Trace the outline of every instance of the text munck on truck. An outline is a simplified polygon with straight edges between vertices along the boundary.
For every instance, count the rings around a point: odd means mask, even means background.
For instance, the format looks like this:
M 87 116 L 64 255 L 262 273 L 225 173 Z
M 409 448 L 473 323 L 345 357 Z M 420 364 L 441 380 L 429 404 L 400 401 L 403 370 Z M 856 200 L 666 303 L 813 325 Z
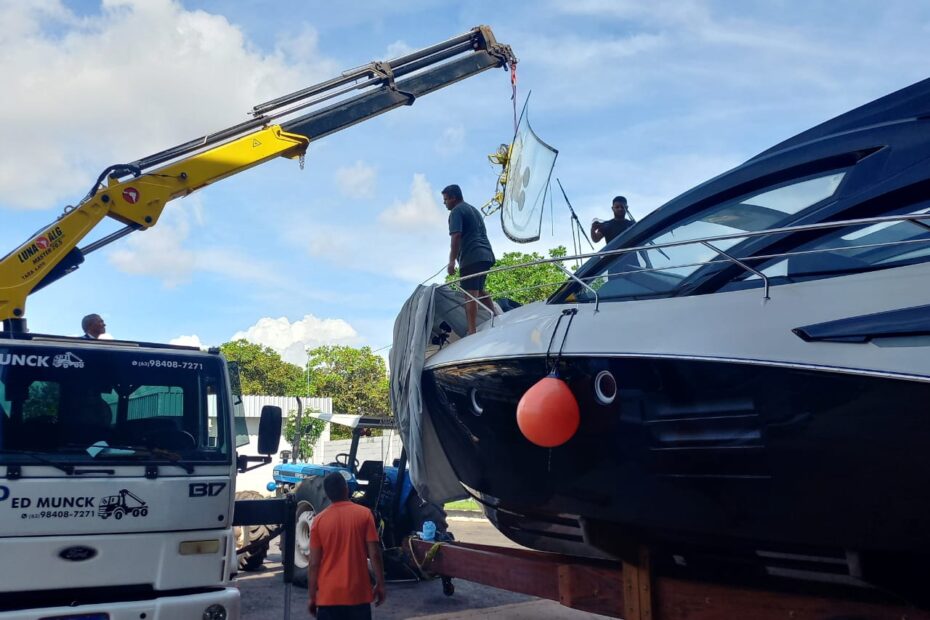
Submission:
M 131 163 L 106 168 L 85 198 L 0 261 L 0 522 L 0 620 L 222 620 L 239 618 L 239 593 L 229 582 L 237 567 L 232 527 L 236 473 L 271 458 L 236 454 L 248 442 L 236 373 L 217 351 L 137 342 L 89 340 L 28 333 L 24 316 L 27 295 L 77 268 L 85 254 L 134 231 L 154 227 L 167 201 L 279 156 L 302 159 L 310 142 L 392 109 L 413 103 L 418 97 L 491 68 L 515 64 L 510 47 L 496 43 L 490 28 L 483 26 L 449 40 L 388 62 L 376 62 L 345 72 L 338 77 L 253 108 L 251 120 Z M 280 435 L 280 408 L 265 408 L 260 428 L 259 453 L 275 453 Z M 81 248 L 77 244 L 107 216 L 125 224 L 125 228 Z

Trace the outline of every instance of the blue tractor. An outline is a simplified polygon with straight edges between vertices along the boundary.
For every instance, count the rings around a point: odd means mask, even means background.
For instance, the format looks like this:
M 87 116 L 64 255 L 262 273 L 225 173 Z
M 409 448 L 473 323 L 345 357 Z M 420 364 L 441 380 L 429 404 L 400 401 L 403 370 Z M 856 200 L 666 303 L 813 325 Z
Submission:
M 352 501 L 368 507 L 373 512 L 384 550 L 385 568 L 389 578 L 417 578 L 416 569 L 401 548 L 401 542 L 408 536 L 423 529 L 423 522 L 432 521 L 436 526 L 438 538 L 450 538 L 445 513 L 441 507 L 421 499 L 411 483 L 406 467 L 406 452 L 402 450 L 401 457 L 388 465 L 381 461 L 366 460 L 360 464 L 357 458 L 360 439 L 376 429 L 389 430 L 394 428 L 393 418 L 340 415 L 331 415 L 324 418 L 333 423 L 345 424 L 353 429 L 349 452 L 336 455 L 335 461 L 325 465 L 301 462 L 299 437 L 294 443 L 295 451 L 289 454 L 282 450 L 282 462 L 273 468 L 273 482 L 267 486 L 279 496 L 294 493 L 297 500 L 295 541 L 282 540 L 282 544 L 295 544 L 295 559 L 294 584 L 306 586 L 311 521 L 315 514 L 326 508 L 330 503 L 323 489 L 323 477 L 332 472 L 339 472 L 347 481 Z M 298 428 L 302 428 L 300 422 L 302 404 L 298 398 Z

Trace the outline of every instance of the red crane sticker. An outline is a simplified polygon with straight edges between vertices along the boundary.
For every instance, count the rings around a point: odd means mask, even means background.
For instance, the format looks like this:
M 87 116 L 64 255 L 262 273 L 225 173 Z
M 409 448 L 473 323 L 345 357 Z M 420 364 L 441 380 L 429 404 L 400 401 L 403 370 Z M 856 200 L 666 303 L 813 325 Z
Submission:
M 44 236 L 40 236 L 34 242 L 37 247 L 41 250 L 45 250 L 50 246 L 50 242 L 48 238 Z
M 136 204 L 139 199 L 139 192 L 136 188 L 132 187 L 127 187 L 122 191 L 122 196 L 125 201 L 130 204 Z

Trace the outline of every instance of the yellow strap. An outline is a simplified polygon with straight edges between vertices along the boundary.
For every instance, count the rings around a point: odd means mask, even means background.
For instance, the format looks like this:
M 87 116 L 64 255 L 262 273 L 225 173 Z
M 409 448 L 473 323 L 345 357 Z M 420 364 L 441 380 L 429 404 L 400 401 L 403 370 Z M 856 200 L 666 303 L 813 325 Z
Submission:
M 408 547 L 412 558 L 422 578 L 426 580 L 435 579 L 438 575 L 427 570 L 426 566 L 430 565 L 444 543 L 440 542 L 435 542 L 425 555 L 422 563 L 418 561 L 417 557 L 412 544 L 413 536 L 407 538 Z

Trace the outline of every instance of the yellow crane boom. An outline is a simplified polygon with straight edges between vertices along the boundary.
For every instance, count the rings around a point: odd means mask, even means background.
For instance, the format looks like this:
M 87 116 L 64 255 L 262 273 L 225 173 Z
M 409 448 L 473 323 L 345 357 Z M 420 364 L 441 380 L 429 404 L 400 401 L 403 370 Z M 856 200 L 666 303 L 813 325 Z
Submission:
M 107 167 L 87 195 L 76 207 L 70 207 L 58 218 L 0 260 L 0 314 L 4 331 L 25 331 L 25 302 L 30 294 L 77 268 L 85 255 L 132 232 L 155 226 L 167 202 L 217 181 L 278 157 L 303 158 L 310 142 L 400 106 L 412 105 L 419 97 L 494 67 L 505 67 L 517 62 L 509 46 L 498 43 L 489 27 L 481 25 L 461 35 L 390 61 L 371 63 L 343 73 L 339 77 L 253 107 L 251 120 L 128 164 Z M 80 249 L 78 245 L 106 216 L 125 224 L 124 228 Z M 317 106 L 335 100 L 322 108 Z

